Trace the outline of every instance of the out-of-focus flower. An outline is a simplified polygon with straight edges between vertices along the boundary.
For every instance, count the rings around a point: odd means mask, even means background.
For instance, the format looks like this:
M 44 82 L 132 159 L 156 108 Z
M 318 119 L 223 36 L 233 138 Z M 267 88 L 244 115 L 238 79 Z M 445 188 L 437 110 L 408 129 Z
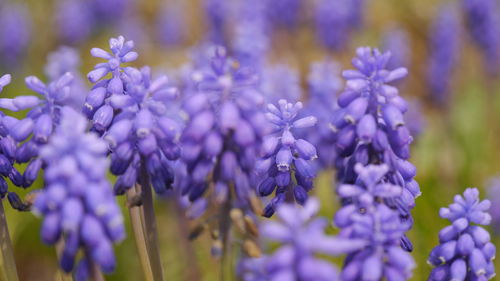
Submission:
M 492 202 L 492 206 L 491 207 L 490 212 L 492 216 L 492 225 L 494 230 L 496 234 L 500 234 L 500 179 L 499 177 L 495 177 L 491 179 L 490 180 L 488 184 L 488 199 Z
M 233 1 L 219 0 L 203 0 L 202 3 L 209 28 L 207 32 L 208 33 L 207 38 L 209 41 L 215 44 L 220 44 L 224 45 L 226 41 L 226 30 L 229 19 L 229 15 L 232 8 L 230 3 Z
M 360 250 L 370 244 L 362 239 L 354 239 L 329 236 L 324 233 L 327 222 L 324 218 L 315 218 L 319 208 L 319 202 L 314 197 L 307 201 L 303 208 L 289 204 L 282 204 L 276 212 L 280 222 L 270 221 L 263 223 L 260 227 L 260 233 L 268 240 L 282 244 L 273 254 L 257 258 L 251 258 L 243 259 L 238 268 L 239 274 L 245 281 L 288 280 L 321 281 L 327 281 L 344 280 L 338 278 L 338 272 L 334 265 L 316 256 L 319 254 L 329 256 L 335 256 Z
M 305 130 L 306 138 L 317 148 L 319 161 L 317 161 L 321 169 L 325 169 L 333 166 L 336 158 L 336 150 L 332 149 L 335 139 L 334 134 L 329 126 L 332 114 L 338 108 L 336 96 L 341 89 L 342 85 L 339 75 L 339 70 L 336 64 L 332 61 L 317 62 L 312 64 L 308 79 L 309 99 L 304 109 L 305 114 L 313 114 L 318 120 L 318 125 Z
M 382 181 L 402 187 L 401 197 L 383 201 L 389 207 L 398 211 L 403 223 L 412 221 L 410 210 L 415 206 L 415 198 L 420 195 L 419 187 L 414 178 L 416 171 L 415 167 L 407 160 L 410 155 L 410 144 L 413 140 L 406 125 L 403 114 L 409 109 L 406 101 L 398 95 L 398 89 L 388 84 L 406 76 L 408 71 L 404 68 L 399 68 L 392 70 L 385 69 L 387 63 L 390 59 L 390 52 L 381 53 L 377 50 L 365 47 L 357 49 L 357 56 L 352 62 L 357 69 L 344 71 L 343 76 L 347 81 L 345 91 L 337 98 L 340 109 L 335 112 L 332 118 L 331 128 L 336 132 L 335 140 L 337 155 L 336 166 L 338 170 L 338 181 L 342 184 L 355 184 L 360 180 L 355 168 L 358 163 L 364 166 L 371 164 L 385 164 L 390 168 Z M 407 251 L 412 249 L 411 244 L 404 236 L 402 243 Z M 347 195 L 343 200 L 343 204 L 349 204 L 350 200 Z
M 315 125 L 317 121 L 316 117 L 310 116 L 298 118 L 299 111 L 302 109 L 302 103 L 298 102 L 294 104 L 290 103 L 283 99 L 278 101 L 278 106 L 271 104 L 268 105 L 268 110 L 267 117 L 274 127 L 272 133 L 264 139 L 262 147 L 262 158 L 256 165 L 257 172 L 262 180 L 258 187 L 259 196 L 267 196 L 271 194 L 276 190 L 275 196 L 265 208 L 264 212 L 264 216 L 269 217 L 273 215 L 278 205 L 284 201 L 288 197 L 293 198 L 300 204 L 304 204 L 308 197 L 307 192 L 313 188 L 313 180 L 316 174 L 312 161 L 317 158 L 316 148 L 306 140 L 302 139 L 295 139 L 293 132 L 297 129 L 307 128 Z
M 385 51 L 391 51 L 391 58 L 387 65 L 388 68 L 396 68 L 401 66 L 408 67 L 410 64 L 411 56 L 411 52 L 409 38 L 407 33 L 405 30 L 398 28 L 391 28 L 385 32 L 382 44 Z
M 300 13 L 303 7 L 304 1 L 300 0 L 274 0 L 272 1 L 267 1 L 267 11 L 270 21 L 276 25 L 280 27 L 284 27 L 288 29 L 293 29 L 298 25 L 300 17 Z
M 265 0 L 257 0 L 255 1 L 240 1 L 237 11 L 237 16 L 235 20 L 233 32 L 232 48 L 235 58 L 244 66 L 250 67 L 259 72 L 263 66 L 268 51 L 270 47 L 269 28 L 268 20 L 265 16 Z
M 171 162 L 180 156 L 180 149 L 177 143 L 179 136 L 179 125 L 175 119 L 171 117 L 170 102 L 177 97 L 178 93 L 176 88 L 170 86 L 166 76 L 162 76 L 156 79 L 152 79 L 149 67 L 144 67 L 140 70 L 132 67 L 121 67 L 121 63 L 133 61 L 138 55 L 133 50 L 134 43 L 121 37 L 110 39 L 110 47 L 112 54 L 95 47 L 91 52 L 94 56 L 106 59 L 109 62 L 97 64 L 95 69 L 88 74 L 89 81 L 97 83 L 87 97 L 84 111 L 93 121 L 93 130 L 104 135 L 104 139 L 108 141 L 111 152 L 111 172 L 119 177 L 114 187 L 115 193 L 122 194 L 136 183 L 142 176 L 148 176 L 151 183 L 157 194 L 165 194 L 174 180 Z M 113 73 L 112 78 L 100 80 L 109 72 Z
M 96 20 L 99 24 L 104 24 L 115 23 L 124 18 L 128 11 L 132 10 L 135 1 L 129 0 L 108 0 L 104 1 L 100 0 L 90 0 L 89 3 L 90 4 Z
M 471 36 L 474 42 L 481 50 L 487 70 L 491 73 L 497 73 L 499 69 L 498 65 L 500 57 L 500 17 L 498 3 L 494 0 L 462 0 L 462 5 L 465 12 L 468 29 Z
M 443 6 L 439 11 L 438 15 L 431 27 L 430 33 L 431 35 L 429 44 L 430 54 L 427 73 L 427 82 L 431 92 L 431 96 L 438 105 L 443 106 L 448 103 L 450 89 L 452 84 L 453 72 L 458 61 L 460 53 L 460 33 L 461 29 L 457 11 L 453 5 L 449 4 Z
M 263 68 L 260 77 L 260 88 L 267 103 L 276 103 L 281 99 L 285 99 L 291 102 L 295 102 L 299 101 L 301 97 L 300 77 L 297 70 L 285 64 L 279 64 L 275 65 L 268 65 Z
M 317 39 L 326 49 L 338 51 L 348 45 L 351 34 L 355 28 L 361 24 L 362 16 L 363 12 L 364 0 L 317 0 L 315 6 L 316 34 Z
M 13 4 L 3 3 L 0 7 L 0 64 L 8 67 L 17 65 L 21 56 L 26 52 L 31 35 L 31 27 L 30 16 L 25 6 L 20 4 Z
M 186 16 L 185 15 L 185 5 L 180 2 L 165 2 L 162 6 L 156 20 L 156 32 L 157 38 L 160 43 L 165 46 L 177 46 L 182 45 L 187 38 L 189 28 Z
M 66 46 L 62 46 L 55 51 L 50 53 L 48 56 L 46 65 L 44 71 L 50 81 L 54 81 L 68 72 L 72 74 L 74 78 L 70 85 L 71 89 L 70 90 L 71 94 L 67 104 L 79 111 L 82 109 L 88 89 L 82 76 L 79 69 L 81 63 L 79 54 L 77 50 Z
M 104 273 L 111 273 L 115 267 L 115 258 L 112 244 L 121 240 L 125 237 L 125 233 L 122 215 L 113 195 L 110 184 L 106 178 L 106 173 L 109 163 L 106 158 L 107 150 L 106 144 L 94 134 L 86 132 L 87 122 L 83 116 L 70 107 L 62 107 L 61 112 L 61 121 L 54 134 L 49 138 L 49 142 L 41 148 L 40 155 L 46 165 L 45 172 L 45 188 L 37 195 L 34 205 L 34 212 L 44 217 L 41 230 L 42 242 L 51 245 L 64 240 L 64 246 L 60 258 L 60 266 L 66 272 L 72 272 L 75 267 L 75 259 L 79 251 L 83 252 L 83 257 L 78 264 L 76 271 L 81 272 L 76 276 L 88 276 L 91 269 L 91 263 L 97 264 Z M 85 280 L 87 278 L 77 278 L 78 281 Z
M 406 113 L 406 124 L 409 130 L 411 135 L 417 140 L 418 138 L 424 130 L 426 126 L 426 122 L 420 101 L 415 98 L 409 100 L 408 110 Z
M 83 0 L 60 0 L 56 3 L 55 20 L 55 25 L 57 29 L 59 38 L 64 42 L 70 44 L 75 44 L 84 41 L 89 38 L 94 27 L 94 19 L 91 7 L 87 1 Z
M 496 252 L 496 247 L 490 240 L 490 234 L 481 225 L 488 225 L 491 221 L 491 217 L 488 211 L 492 203 L 488 200 L 480 201 L 478 188 L 469 188 L 464 191 L 463 195 L 456 195 L 454 198 L 454 203 L 450 204 L 448 208 L 441 208 L 439 212 L 441 217 L 449 220 L 452 224 L 442 229 L 439 233 L 439 237 L 440 245 L 436 246 L 430 254 L 428 262 L 435 267 L 431 273 L 429 279 L 430 281 L 451 280 L 491 280 L 495 274 L 495 268 L 493 262 Z
M 0 99 L 0 108 L 15 111 L 21 111 L 29 109 L 27 116 L 23 119 L 19 120 L 13 117 L 8 116 L 4 116 L 2 120 L 3 127 L 11 138 L 17 142 L 22 143 L 16 151 L 15 156 L 16 163 L 29 163 L 22 177 L 18 178 L 21 175 L 14 175 L 10 178 L 16 186 L 29 187 L 35 180 L 42 165 L 42 160 L 38 157 L 38 151 L 40 146 L 46 144 L 48 139 L 52 134 L 60 119 L 60 111 L 62 107 L 69 104 L 72 93 L 71 88 L 73 77 L 72 73 L 66 72 L 62 76 L 46 85 L 35 76 L 30 76 L 25 79 L 27 87 L 41 95 L 39 96 L 18 96 L 12 99 L 6 98 Z

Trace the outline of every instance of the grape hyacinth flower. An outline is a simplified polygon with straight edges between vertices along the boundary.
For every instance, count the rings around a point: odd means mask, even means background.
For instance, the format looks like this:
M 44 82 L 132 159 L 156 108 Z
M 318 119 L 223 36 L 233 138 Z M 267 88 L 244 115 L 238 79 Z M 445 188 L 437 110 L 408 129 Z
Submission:
M 93 30 L 94 15 L 90 5 L 84 0 L 60 0 L 56 3 L 55 20 L 55 26 L 56 26 L 59 39 L 68 44 L 76 44 L 87 40 L 90 36 Z
M 272 1 L 268 1 L 267 6 L 267 10 L 269 19 L 275 26 L 290 29 L 294 29 L 298 25 L 300 18 L 300 14 L 304 1 L 300 0 L 274 0 Z
M 42 160 L 37 157 L 40 146 L 46 144 L 55 127 L 59 124 L 61 108 L 69 103 L 72 94 L 71 89 L 71 84 L 73 80 L 73 75 L 68 72 L 48 84 L 45 84 L 35 76 L 30 76 L 25 79 L 26 85 L 32 90 L 41 95 L 39 96 L 18 96 L 12 99 L 6 98 L 0 99 L 0 108 L 6 109 L 12 111 L 20 111 L 29 109 L 27 116 L 23 119 L 19 120 L 13 117 L 7 116 L 3 116 L 2 123 L 9 136 L 16 142 L 23 143 L 16 149 L 15 160 L 19 163 L 29 163 L 23 175 L 16 174 L 10 177 L 11 181 L 17 186 L 28 187 L 34 182 L 42 165 Z
M 452 83 L 453 73 L 459 58 L 460 52 L 460 23 L 457 11 L 452 4 L 442 6 L 439 11 L 438 15 L 433 24 L 430 31 L 431 36 L 429 44 L 430 54 L 428 65 L 427 76 L 428 85 L 432 94 L 432 98 L 438 105 L 443 106 L 447 104 L 449 98 L 449 94 Z
M 388 68 L 396 68 L 400 66 L 408 67 L 410 64 L 411 56 L 410 43 L 408 35 L 406 31 L 402 29 L 398 28 L 391 28 L 385 32 L 383 39 L 383 49 L 391 52 L 391 58 L 387 65 Z
M 65 46 L 61 46 L 56 51 L 49 53 L 46 66 L 45 64 L 44 72 L 50 81 L 54 81 L 68 72 L 72 74 L 74 77 L 70 85 L 70 90 L 71 94 L 67 104 L 80 111 L 84 104 L 88 89 L 82 76 L 79 69 L 81 63 L 79 54 L 77 50 L 73 48 Z
M 308 196 L 307 194 L 313 187 L 313 181 L 316 176 L 312 161 L 317 158 L 316 148 L 306 140 L 302 139 L 295 139 L 293 132 L 297 129 L 307 128 L 315 125 L 317 121 L 315 117 L 311 116 L 298 118 L 299 111 L 302 109 L 302 103 L 298 102 L 294 104 L 288 102 L 283 99 L 278 101 L 278 106 L 271 104 L 268 105 L 268 110 L 267 117 L 274 127 L 272 133 L 264 139 L 262 147 L 262 154 L 263 158 L 256 164 L 258 176 L 263 179 L 258 188 L 258 192 L 260 196 L 267 196 L 275 192 L 275 196 L 268 205 L 264 208 L 264 216 L 269 217 L 273 215 L 279 204 L 286 200 L 294 200 L 302 205 L 306 202 Z
M 275 104 L 281 99 L 285 99 L 291 102 L 299 102 L 301 95 L 300 76 L 297 70 L 286 64 L 278 64 L 274 65 L 268 65 L 263 68 L 260 77 L 260 89 L 265 97 L 266 102 Z
M 280 221 L 267 221 L 260 226 L 261 235 L 271 241 L 278 242 L 282 245 L 273 254 L 256 258 L 246 258 L 241 261 L 238 267 L 238 275 L 245 281 L 287 280 L 320 281 L 327 281 L 344 280 L 338 278 L 338 271 L 333 264 L 316 256 L 318 254 L 329 256 L 334 256 L 359 250 L 368 245 L 364 240 L 356 239 L 347 239 L 333 236 L 329 236 L 324 233 L 327 223 L 326 219 L 315 217 L 319 208 L 318 199 L 312 198 L 302 207 L 291 204 L 283 204 L 278 207 L 277 214 Z
M 8 67 L 17 65 L 22 54 L 26 52 L 31 35 L 31 25 L 29 12 L 24 5 L 16 4 L 10 4 L 5 2 L 0 7 L 0 64 Z
M 82 115 L 68 106 L 61 108 L 60 123 L 46 145 L 41 148 L 40 156 L 46 164 L 45 173 L 45 187 L 36 197 L 34 205 L 34 212 L 44 217 L 41 229 L 41 237 L 43 242 L 51 246 L 63 240 L 64 246 L 60 256 L 60 266 L 66 272 L 74 272 L 76 280 L 80 281 L 87 280 L 91 273 L 91 265 L 96 264 L 105 273 L 112 273 L 115 267 L 115 257 L 113 251 L 113 243 L 119 242 L 125 237 L 125 233 L 121 211 L 114 198 L 110 184 L 106 178 L 106 173 L 109 163 L 106 158 L 107 150 L 106 143 L 93 133 L 86 133 L 87 121 Z M 80 251 L 84 254 L 75 267 L 75 259 Z
M 99 26 L 102 24 L 113 24 L 118 22 L 124 18 L 131 9 L 133 9 L 134 2 L 131 0 L 108 0 L 104 1 L 98 0 L 90 0 L 89 3 L 93 12 L 95 20 L 100 23 L 95 25 Z
M 165 2 L 162 6 L 160 12 L 157 17 L 156 24 L 156 32 L 158 41 L 163 45 L 169 47 L 174 46 L 178 46 L 182 45 L 187 38 L 188 33 L 189 29 L 188 22 L 186 21 L 185 10 L 185 5 L 180 2 Z
M 410 211 L 414 206 L 415 200 L 420 194 L 417 182 L 413 179 L 416 173 L 415 167 L 407 160 L 410 155 L 409 145 L 413 140 L 405 123 L 403 115 L 407 110 L 408 106 L 405 100 L 398 95 L 398 89 L 387 84 L 407 76 L 407 71 L 404 67 L 391 70 L 384 69 L 390 58 L 390 52 L 380 53 L 377 49 L 373 50 L 367 47 L 357 48 L 357 56 L 352 62 L 357 69 L 344 71 L 343 75 L 347 82 L 345 91 L 338 98 L 339 109 L 333 114 L 331 127 L 336 134 L 336 140 L 337 158 L 336 162 L 338 182 L 342 184 L 355 184 L 358 180 L 358 176 L 354 168 L 358 162 L 364 166 L 371 164 L 387 164 L 389 168 L 384 181 L 403 188 L 402 195 L 393 200 L 386 200 L 385 203 L 390 207 L 398 210 L 403 221 L 412 220 Z M 403 244 L 407 250 L 411 250 L 411 243 L 406 240 Z M 344 205 L 350 200 L 343 200 Z
M 490 240 L 490 234 L 480 225 L 489 225 L 491 221 L 491 217 L 488 211 L 492 203 L 488 200 L 481 201 L 479 198 L 479 192 L 477 188 L 467 188 L 462 195 L 456 195 L 454 198 L 454 203 L 450 204 L 448 208 L 441 208 L 439 213 L 442 218 L 449 220 L 452 224 L 442 229 L 439 233 L 439 239 L 440 245 L 436 246 L 430 254 L 428 262 L 435 267 L 429 277 L 429 281 L 454 280 L 491 280 L 495 275 L 495 268 L 493 262 L 496 252 L 496 247 Z
M 326 48 L 332 51 L 338 51 L 344 49 L 349 42 L 351 34 L 357 26 L 361 24 L 363 4 L 363 0 L 317 0 L 315 6 L 316 39 Z
M 491 179 L 490 180 L 488 184 L 488 198 L 492 203 L 492 205 L 490 211 L 492 218 L 492 226 L 495 232 L 495 234 L 499 234 L 500 232 L 500 177 L 495 177 Z
M 315 161 L 319 168 L 324 169 L 333 167 L 336 156 L 336 150 L 331 148 L 335 141 L 335 136 L 329 126 L 332 113 L 338 109 L 336 96 L 340 91 L 342 86 L 337 65 L 331 60 L 312 63 L 308 79 L 309 99 L 304 108 L 305 114 L 314 115 L 318 120 L 317 126 L 309 128 L 305 130 L 305 138 L 311 142 L 317 149 L 318 155 L 318 161 Z
M 254 188 L 256 180 L 253 176 L 254 168 L 258 152 L 263 136 L 267 134 L 269 125 L 262 110 L 264 100 L 257 88 L 258 79 L 250 69 L 238 66 L 232 59 L 226 56 L 226 50 L 221 47 L 216 47 L 209 66 L 193 71 L 192 76 L 196 91 L 186 98 L 182 107 L 188 118 L 186 125 L 181 137 L 181 141 L 183 149 L 181 159 L 186 165 L 188 177 L 176 186 L 194 205 L 204 207 L 198 209 L 198 216 L 202 215 L 208 202 L 204 195 L 210 188 L 212 201 L 218 203 L 217 207 L 221 212 L 220 227 L 219 231 L 222 245 L 226 246 L 228 230 L 223 221 L 228 217 L 228 208 L 235 208 L 246 212 L 253 206 L 256 199 Z
M 498 72 L 498 64 L 500 56 L 500 38 L 499 27 L 500 19 L 498 3 L 494 0 L 462 0 L 462 5 L 466 16 L 466 20 L 469 32 L 473 41 L 481 51 L 487 71 L 494 74 Z
M 207 39 L 211 42 L 215 44 L 220 44 L 224 45 L 226 41 L 226 26 L 229 20 L 229 15 L 232 8 L 229 1 L 221 0 L 203 0 L 202 4 L 204 9 L 205 15 L 207 19 L 207 23 L 209 26 Z
M 7 196 L 10 204 L 15 209 L 23 211 L 27 209 L 26 205 L 22 204 L 17 194 L 8 190 L 8 184 L 5 178 L 9 178 L 15 185 L 22 185 L 23 179 L 21 175 L 13 165 L 14 165 L 16 158 L 16 154 L 18 143 L 10 136 L 6 126 L 11 118 L 6 116 L 3 112 L 0 112 L 0 178 L 0 200 Z M 11 80 L 10 74 L 6 74 L 0 77 L 0 93 L 4 87 L 9 84 Z
M 96 83 L 93 89 L 88 95 L 84 110 L 88 117 L 92 117 L 94 130 L 104 135 L 104 139 L 108 141 L 111 152 L 111 172 L 119 177 L 114 187 L 116 194 L 122 194 L 133 186 L 141 177 L 148 176 L 157 194 L 164 194 L 170 188 L 173 181 L 173 172 L 170 161 L 177 159 L 180 155 L 180 149 L 176 142 L 179 136 L 179 126 L 175 119 L 169 117 L 169 103 L 177 97 L 178 93 L 176 89 L 170 86 L 166 75 L 152 80 L 150 67 L 144 67 L 140 70 L 132 67 L 121 67 L 120 63 L 132 61 L 139 56 L 133 50 L 133 41 L 127 41 L 121 36 L 116 39 L 112 38 L 110 42 L 111 54 L 101 49 L 95 48 L 91 51 L 94 56 L 107 59 L 108 63 L 100 63 L 88 75 L 90 81 Z M 108 73 L 112 71 L 112 78 L 96 82 Z

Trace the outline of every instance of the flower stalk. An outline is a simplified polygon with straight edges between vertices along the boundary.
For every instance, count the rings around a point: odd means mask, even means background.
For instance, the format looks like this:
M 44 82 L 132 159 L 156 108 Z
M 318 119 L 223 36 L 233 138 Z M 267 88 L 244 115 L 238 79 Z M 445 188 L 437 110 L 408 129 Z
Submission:
M 17 281 L 19 280 L 16 267 L 12 244 L 9 234 L 3 204 L 1 199 L 0 202 L 0 253 L 1 251 L 0 259 L 0 280 L 11 281 Z

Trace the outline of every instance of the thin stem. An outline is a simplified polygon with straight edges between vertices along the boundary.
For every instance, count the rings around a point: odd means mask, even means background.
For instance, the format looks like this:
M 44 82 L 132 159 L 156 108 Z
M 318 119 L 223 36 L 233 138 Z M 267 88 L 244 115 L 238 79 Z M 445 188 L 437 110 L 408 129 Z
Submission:
M 189 228 L 187 224 L 186 225 L 187 220 L 178 201 L 175 199 L 172 200 L 175 201 L 170 204 L 172 211 L 176 215 L 177 223 L 180 234 L 180 245 L 183 251 L 187 257 L 189 266 L 189 270 L 186 272 L 187 276 L 187 280 L 192 281 L 196 281 L 201 280 L 201 272 L 197 258 L 192 243 L 188 240 L 189 232 Z
M 231 206 L 231 197 L 230 195 L 224 204 L 221 209 L 220 218 L 221 218 L 220 227 L 220 234 L 222 239 L 223 251 L 221 262 L 221 266 L 220 271 L 221 276 L 220 277 L 222 281 L 227 280 L 231 280 L 233 276 L 227 276 L 230 275 L 228 271 L 229 263 L 231 263 L 231 259 L 230 257 L 231 251 L 230 242 L 229 244 L 230 239 L 229 234 L 230 236 L 231 222 L 230 216 Z
M 18 281 L 19 279 L 17 273 L 16 265 L 11 241 L 6 220 L 3 204 L 0 198 L 0 249 L 1 253 L 0 258 L 0 280 L 11 281 Z
M 90 276 L 91 281 L 103 281 L 105 280 L 103 275 L 99 267 L 96 263 L 92 261 L 90 265 L 90 271 L 91 269 Z
M 136 247 L 144 277 L 144 280 L 149 281 L 153 281 L 153 275 L 150 264 L 149 257 L 146 244 L 146 241 L 142 225 L 142 221 L 141 208 L 137 206 L 129 206 L 129 213 Z M 135 198 L 137 194 L 135 188 L 130 188 L 127 192 L 127 198 L 129 203 Z
M 154 278 L 155 281 L 163 281 L 163 271 L 159 248 L 157 227 L 153 201 L 152 191 L 148 174 L 145 168 L 144 162 L 141 166 L 140 182 L 142 189 L 143 203 L 142 207 L 144 212 L 144 229 L 146 236 L 146 242 L 148 249 L 150 263 Z

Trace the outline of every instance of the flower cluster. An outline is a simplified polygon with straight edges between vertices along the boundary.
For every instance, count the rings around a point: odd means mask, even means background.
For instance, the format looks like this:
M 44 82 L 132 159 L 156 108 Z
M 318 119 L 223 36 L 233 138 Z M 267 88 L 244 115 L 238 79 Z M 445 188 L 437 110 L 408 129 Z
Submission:
M 109 164 L 106 158 L 107 148 L 106 144 L 94 134 L 86 132 L 87 122 L 84 117 L 69 107 L 62 107 L 60 124 L 45 146 L 41 147 L 40 156 L 46 164 L 45 173 L 45 180 L 46 184 L 43 190 L 38 193 L 34 205 L 34 212 L 44 216 L 41 231 L 42 242 L 52 245 L 58 242 L 64 243 L 64 247 L 60 255 L 60 266 L 65 271 L 70 273 L 73 269 L 78 252 L 82 249 L 83 255 L 75 271 L 76 280 L 87 280 L 93 263 L 97 264 L 104 273 L 111 273 L 115 267 L 115 260 L 112 244 L 123 239 L 125 235 L 122 214 L 114 198 L 111 187 L 106 177 L 106 171 Z
M 430 254 L 428 262 L 435 267 L 431 273 L 429 279 L 430 281 L 451 280 L 487 280 L 492 279 L 495 274 L 495 268 L 493 262 L 496 252 L 496 247 L 490 240 L 490 234 L 479 225 L 488 225 L 491 221 L 491 215 L 487 212 L 491 205 L 489 200 L 480 201 L 479 196 L 479 191 L 475 188 L 469 188 L 464 191 L 463 195 L 456 195 L 452 204 L 447 208 L 441 208 L 440 213 L 441 217 L 449 220 L 453 224 L 442 229 L 439 234 L 440 245 L 434 248 Z
M 461 29 L 458 14 L 453 5 L 449 4 L 440 8 L 438 16 L 431 27 L 430 34 L 430 43 L 429 48 L 431 53 L 429 59 L 427 77 L 428 85 L 431 91 L 433 100 L 439 105 L 446 105 L 452 82 L 453 72 L 459 58 L 460 50 L 460 33 Z
M 336 133 L 336 145 L 338 156 L 336 165 L 338 169 L 338 178 L 340 183 L 353 184 L 357 182 L 358 176 L 354 169 L 357 163 L 364 165 L 373 164 L 387 164 L 389 168 L 384 180 L 403 188 L 401 196 L 385 202 L 390 207 L 398 210 L 403 221 L 411 219 L 410 209 L 414 208 L 415 198 L 420 194 L 417 182 L 413 178 L 416 172 L 415 167 L 407 160 L 410 155 L 409 145 L 413 140 L 405 123 L 403 115 L 407 110 L 408 106 L 405 100 L 398 95 L 398 88 L 386 84 L 402 78 L 408 73 L 404 67 L 386 71 L 385 67 L 390 58 L 390 52 L 383 53 L 369 48 L 358 48 L 356 57 L 352 61 L 357 70 L 350 70 L 344 71 L 343 76 L 347 79 L 346 90 L 338 97 L 339 110 L 335 112 L 332 122 L 332 128 Z M 345 202 L 350 202 L 349 198 L 341 198 Z
M 318 62 L 312 64 L 308 79 L 309 99 L 305 106 L 305 113 L 315 116 L 318 120 L 317 126 L 306 129 L 306 138 L 317 148 L 318 156 L 317 164 L 323 169 L 332 167 L 336 158 L 336 150 L 331 148 L 335 142 L 335 136 L 329 126 L 332 113 L 338 109 L 336 95 L 341 89 L 342 83 L 339 77 L 338 68 L 334 62 L 330 61 L 324 61 Z
M 157 194 L 164 194 L 170 189 L 174 179 L 173 171 L 170 162 L 177 159 L 180 155 L 180 149 L 177 143 L 179 135 L 179 126 L 173 117 L 168 116 L 170 103 L 178 95 L 177 90 L 169 85 L 167 76 L 162 76 L 153 80 L 149 68 L 145 67 L 139 70 L 132 67 L 120 68 L 120 63 L 132 61 L 138 54 L 132 51 L 133 41 L 125 41 L 123 37 L 109 41 L 113 55 L 101 49 L 94 48 L 92 52 L 94 56 L 108 59 L 107 63 L 99 64 L 88 76 L 91 81 L 95 82 L 111 71 L 112 78 L 98 82 L 87 98 L 85 110 L 89 118 L 93 112 L 93 129 L 104 134 L 104 139 L 108 141 L 111 152 L 111 172 L 119 177 L 114 187 L 116 194 L 122 194 L 138 181 L 139 175 L 144 174 L 148 175 Z
M 350 201 L 336 213 L 334 222 L 341 230 L 339 237 L 365 240 L 367 246 L 347 256 L 341 276 L 341 280 L 381 280 L 384 275 L 389 280 L 406 280 L 410 278 L 415 264 L 409 253 L 400 248 L 408 241 L 404 234 L 410 227 L 409 222 L 401 222 L 398 212 L 379 202 L 388 202 L 393 201 L 402 196 L 403 188 L 390 182 L 385 179 L 390 167 L 385 164 L 364 166 L 359 163 L 354 167 L 358 177 L 356 184 L 341 184 L 338 188 L 338 195 L 345 200 Z
M 351 34 L 356 27 L 360 24 L 364 0 L 320 0 L 316 2 L 315 10 L 316 32 L 317 39 L 325 48 L 332 50 L 339 50 L 343 48 L 348 44 Z
M 191 201 L 197 201 L 211 185 L 214 189 L 214 195 L 217 202 L 227 202 L 235 199 L 240 207 L 247 205 L 248 196 L 253 191 L 251 182 L 256 179 L 251 178 L 257 155 L 257 149 L 268 129 L 268 125 L 261 108 L 264 101 L 257 89 L 257 80 L 254 74 L 247 68 L 239 68 L 235 65 L 234 61 L 227 57 L 224 48 L 216 48 L 209 67 L 202 68 L 193 72 L 192 77 L 196 91 L 187 97 L 182 107 L 189 118 L 181 138 L 181 142 L 183 147 L 182 158 L 187 167 L 189 177 L 181 183 L 182 194 L 187 195 Z
M 317 120 L 312 116 L 297 118 L 299 112 L 302 108 L 302 103 L 298 102 L 294 104 L 290 103 L 283 99 L 278 101 L 278 107 L 272 104 L 268 104 L 268 110 L 267 117 L 274 127 L 271 135 L 267 136 L 264 140 L 262 147 L 262 153 L 263 159 L 258 162 L 256 166 L 257 172 L 262 175 L 262 181 L 258 187 L 259 196 L 267 196 L 271 194 L 276 190 L 275 196 L 268 205 L 264 208 L 264 216 L 269 217 L 273 215 L 278 205 L 287 198 L 293 198 L 300 204 L 304 204 L 307 199 L 307 192 L 313 188 L 313 180 L 316 175 L 313 165 L 310 163 L 317 157 L 316 148 L 310 143 L 303 139 L 295 139 L 292 130 L 296 129 L 307 128 L 315 125 Z
M 499 12 L 499 8 L 495 0 L 462 0 L 462 5 L 465 12 L 469 32 L 475 44 L 481 49 L 485 64 L 488 71 L 495 73 L 498 71 L 498 66 L 500 41 L 499 26 L 500 19 Z
M 276 212 L 280 222 L 270 221 L 263 223 L 260 228 L 261 235 L 271 241 L 279 242 L 282 246 L 271 255 L 258 258 L 251 258 L 243 259 L 238 267 L 239 275 L 244 281 L 289 280 L 318 281 L 332 281 L 339 280 L 337 270 L 333 265 L 325 260 L 316 257 L 317 253 L 329 256 L 337 256 L 341 254 L 348 253 L 364 248 L 368 243 L 364 240 L 329 236 L 324 233 L 327 222 L 324 218 L 315 218 L 319 208 L 319 202 L 314 197 L 307 201 L 303 208 L 289 204 L 282 204 Z
M 19 163 L 29 163 L 25 171 L 23 176 L 17 174 L 9 177 L 16 186 L 29 187 L 35 180 L 42 165 L 42 160 L 38 158 L 38 151 L 40 146 L 46 144 L 55 127 L 59 122 L 61 108 L 69 103 L 72 94 L 71 87 L 73 75 L 68 72 L 48 84 L 45 84 L 34 76 L 29 76 L 25 80 L 28 87 L 42 96 L 18 96 L 12 99 L 4 98 L 0 100 L 0 108 L 6 109 L 12 111 L 21 111 L 30 109 L 25 119 L 19 120 L 13 117 L 5 116 L 2 121 L 4 128 L 10 137 L 17 143 L 22 143 L 17 149 L 15 153 L 15 161 Z

